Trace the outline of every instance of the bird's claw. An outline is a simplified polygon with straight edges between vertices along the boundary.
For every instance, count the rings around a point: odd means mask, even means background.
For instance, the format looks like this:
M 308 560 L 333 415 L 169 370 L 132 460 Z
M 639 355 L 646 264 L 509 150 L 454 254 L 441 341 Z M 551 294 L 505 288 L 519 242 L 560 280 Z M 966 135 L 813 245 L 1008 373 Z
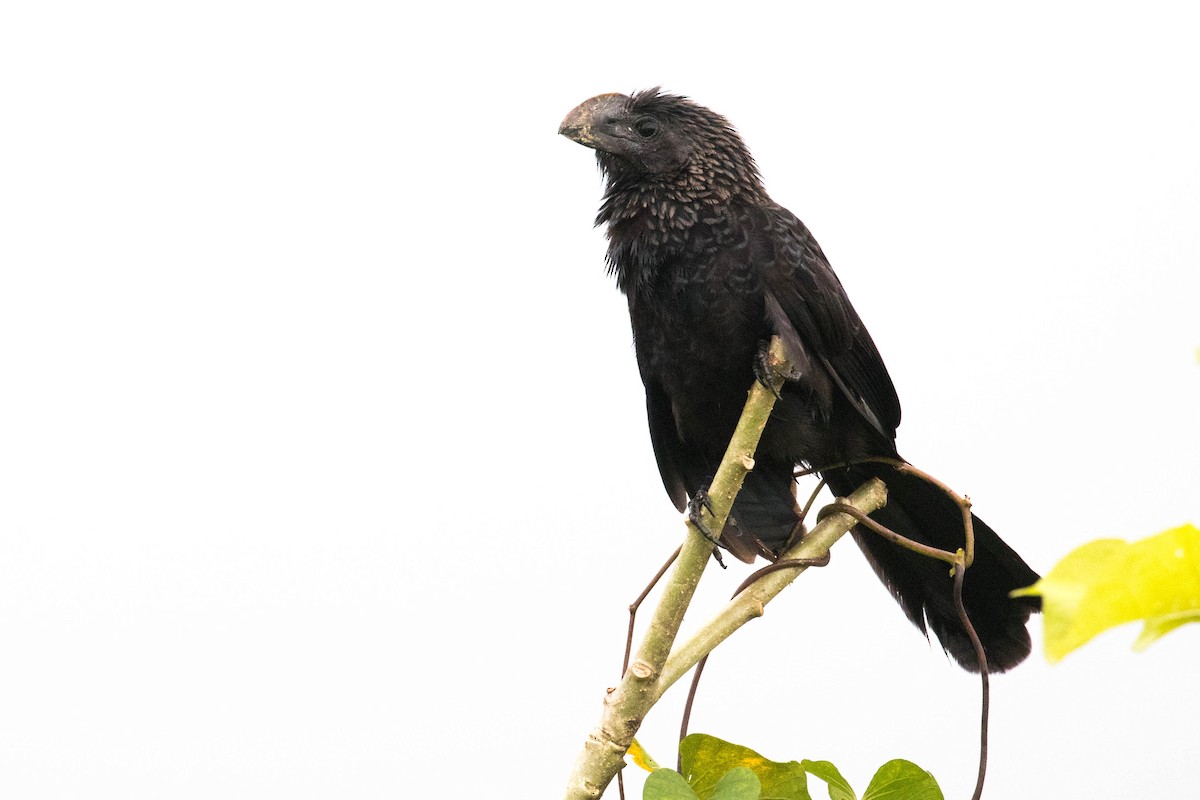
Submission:
M 787 380 L 794 380 L 800 377 L 794 370 L 787 373 L 781 372 L 772 361 L 769 350 L 769 343 L 761 343 L 757 350 L 753 365 L 755 375 L 758 382 L 775 396 L 776 400 L 782 400 L 780 379 Z
M 715 517 L 716 513 L 712 505 L 706 488 L 701 488 L 695 492 L 689 500 L 687 508 L 688 519 L 706 539 L 714 544 L 713 555 L 717 562 L 722 568 L 726 566 L 720 553 L 720 539 L 708 526 L 703 517 L 703 512 L 707 510 L 709 517 Z
M 700 520 L 701 510 L 707 510 L 710 516 L 717 516 L 708 494 L 707 486 L 696 491 L 689 500 L 688 507 L 689 517 L 697 527 L 702 527 Z

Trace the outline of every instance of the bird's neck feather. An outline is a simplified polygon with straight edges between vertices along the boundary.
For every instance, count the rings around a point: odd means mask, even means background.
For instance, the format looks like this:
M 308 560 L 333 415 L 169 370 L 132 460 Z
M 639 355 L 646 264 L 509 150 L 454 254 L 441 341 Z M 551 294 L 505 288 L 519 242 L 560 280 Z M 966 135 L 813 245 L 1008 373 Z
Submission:
M 607 189 L 595 223 L 607 225 L 609 244 L 607 256 L 609 271 L 616 279 L 618 288 L 626 294 L 653 283 L 670 264 L 680 262 L 701 249 L 699 239 L 713 243 L 729 223 L 734 208 L 741 205 L 760 205 L 771 202 L 757 179 L 736 181 L 732 172 L 716 174 L 712 171 L 691 167 L 669 175 L 657 176 L 633 173 L 600 159 L 607 178 Z

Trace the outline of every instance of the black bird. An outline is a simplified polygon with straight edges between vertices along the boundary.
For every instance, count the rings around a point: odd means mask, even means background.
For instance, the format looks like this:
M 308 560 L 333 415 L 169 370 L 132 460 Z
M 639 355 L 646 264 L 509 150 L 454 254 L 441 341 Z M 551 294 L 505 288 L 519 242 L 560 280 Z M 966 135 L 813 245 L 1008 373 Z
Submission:
M 687 99 L 653 89 L 632 95 L 604 94 L 585 101 L 566 116 L 558 133 L 595 150 L 607 185 L 596 223 L 607 225 L 609 270 L 628 301 L 636 355 L 645 390 L 651 439 L 667 494 L 681 511 L 712 480 L 773 334 L 781 336 L 793 368 L 763 434 L 752 471 L 734 505 L 720 544 L 740 559 L 775 558 L 784 549 L 798 522 L 795 465 L 816 466 L 834 493 L 844 497 L 873 475 L 888 484 L 888 503 L 872 518 L 909 538 L 952 551 L 963 545 L 962 515 L 957 506 L 937 488 L 879 462 L 827 469 L 868 458 L 899 458 L 894 442 L 901 415 L 896 391 L 878 351 L 822 251 L 803 222 L 768 197 L 751 154 L 727 119 Z M 1026 623 L 1037 599 L 1009 599 L 1008 591 L 1034 583 L 1039 576 L 979 518 L 973 519 L 977 556 L 964 581 L 964 603 L 985 648 L 990 672 L 1004 671 L 1020 663 L 1032 649 Z M 852 535 L 911 622 L 927 634 L 931 628 L 947 652 L 965 669 L 978 671 L 975 653 L 954 609 L 947 565 L 895 546 L 859 526 Z

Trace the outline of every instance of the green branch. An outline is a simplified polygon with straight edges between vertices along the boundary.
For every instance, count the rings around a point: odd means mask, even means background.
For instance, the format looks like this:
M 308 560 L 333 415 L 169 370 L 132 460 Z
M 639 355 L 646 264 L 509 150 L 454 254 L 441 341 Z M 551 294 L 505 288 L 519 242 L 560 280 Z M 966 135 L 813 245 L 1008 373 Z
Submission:
M 748 621 L 763 615 L 764 606 L 808 568 L 803 563 L 766 574 L 742 591 L 712 620 L 672 653 L 663 668 L 659 683 L 659 696 L 718 645 Z M 784 553 L 779 560 L 813 561 L 827 554 L 834 543 L 858 523 L 853 516 L 835 511 L 827 516 L 796 545 Z M 866 515 L 886 504 L 886 488 L 881 480 L 872 479 L 856 490 L 845 502 Z
M 597 800 L 622 765 L 624 757 L 648 710 L 684 671 L 747 620 L 762 614 L 762 606 L 800 573 L 800 568 L 771 573 L 742 593 L 732 605 L 731 618 L 719 617 L 709 638 L 699 642 L 700 632 L 668 663 L 682 619 L 712 554 L 713 544 L 689 520 L 687 536 L 641 644 L 620 684 L 606 696 L 600 725 L 590 733 L 572 771 L 565 796 L 566 800 Z M 754 453 L 771 412 L 788 366 L 781 341 L 775 336 L 768 355 L 768 363 L 776 373 L 773 389 L 754 383 L 740 421 L 708 491 L 713 518 L 707 527 L 719 535 L 746 474 L 754 467 Z M 802 551 L 799 557 L 828 552 L 828 547 L 855 524 L 852 516 L 834 513 L 819 524 L 793 551 Z M 882 485 L 853 495 L 868 513 L 883 504 Z

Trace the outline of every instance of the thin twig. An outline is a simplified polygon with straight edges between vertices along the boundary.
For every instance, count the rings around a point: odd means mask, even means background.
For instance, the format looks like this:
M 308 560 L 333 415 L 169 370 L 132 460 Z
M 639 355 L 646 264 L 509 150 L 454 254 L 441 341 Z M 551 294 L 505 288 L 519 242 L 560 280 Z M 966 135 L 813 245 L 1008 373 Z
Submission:
M 820 492 L 826 485 L 826 480 L 821 478 L 812 492 L 800 515 L 801 520 L 806 520 L 810 511 Z
M 971 800 L 979 800 L 982 794 L 986 770 L 987 757 L 990 698 L 990 689 L 987 660 L 984 648 L 969 618 L 962 597 L 964 578 L 968 568 L 963 564 L 955 569 L 953 597 L 959 617 L 975 650 L 981 677 L 981 701 L 980 752 L 976 788 Z
M 938 488 L 959 507 L 962 515 L 965 537 L 965 561 L 967 568 L 973 564 L 975 548 L 973 521 L 971 510 L 972 504 L 969 497 L 958 493 L 946 484 L 930 474 L 897 457 L 869 457 L 835 464 L 794 469 L 793 477 L 798 478 L 867 463 L 880 463 L 890 465 L 898 472 L 916 477 Z
M 679 736 L 681 744 L 687 733 L 694 701 L 702 674 L 710 654 L 707 654 L 696 664 L 683 711 Z M 677 764 L 676 771 L 682 773 L 682 750 L 679 749 L 677 755 Z
M 646 598 L 666 572 L 679 556 L 682 546 L 675 549 L 671 555 L 635 600 L 630 604 L 629 609 L 630 616 L 628 625 L 626 643 L 621 673 L 623 676 L 628 670 L 630 656 L 632 651 L 633 639 L 637 611 Z
M 956 565 L 962 561 L 958 553 L 953 553 L 912 540 L 898 533 L 876 521 L 852 506 L 839 500 L 821 510 L 821 514 L 836 512 L 844 513 L 854 517 L 858 523 L 884 538 L 900 546 L 925 556 L 943 561 L 952 565 Z
M 823 567 L 829 565 L 832 554 L 828 551 L 821 556 L 809 558 L 796 558 L 782 559 L 767 565 L 755 571 L 743 581 L 734 592 L 732 596 L 734 598 L 750 586 L 767 575 L 780 570 L 792 568 Z

